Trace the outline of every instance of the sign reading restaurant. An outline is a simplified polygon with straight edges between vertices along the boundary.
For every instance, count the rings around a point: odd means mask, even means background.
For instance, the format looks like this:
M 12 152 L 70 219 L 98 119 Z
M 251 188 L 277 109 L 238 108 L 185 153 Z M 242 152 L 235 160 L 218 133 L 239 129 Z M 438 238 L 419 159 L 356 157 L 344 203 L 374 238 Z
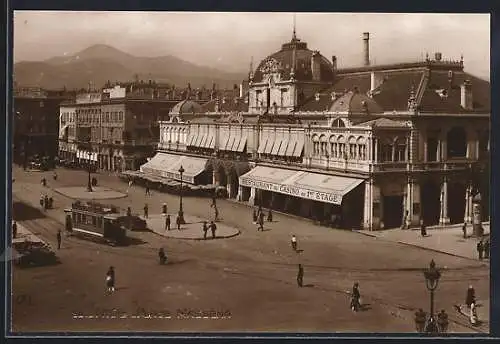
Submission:
M 297 187 L 292 185 L 274 183 L 255 180 L 250 178 L 240 177 L 240 186 L 252 187 L 263 190 L 280 193 L 297 197 L 307 199 L 324 202 L 340 205 L 342 201 L 342 195 L 337 193 L 332 193 L 309 190 L 304 188 Z

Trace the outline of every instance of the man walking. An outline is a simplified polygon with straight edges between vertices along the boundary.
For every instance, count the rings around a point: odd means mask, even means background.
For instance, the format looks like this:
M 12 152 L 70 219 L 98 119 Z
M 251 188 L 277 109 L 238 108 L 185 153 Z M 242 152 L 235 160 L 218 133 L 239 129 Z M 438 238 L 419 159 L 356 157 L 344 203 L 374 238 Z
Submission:
M 62 236 L 61 230 L 58 230 L 57 235 L 57 240 L 58 250 L 62 249 L 61 248 Z
M 163 203 L 162 208 L 162 213 L 165 217 L 167 214 L 167 204 L 165 203 Z
M 273 216 L 272 211 L 273 210 L 269 209 L 267 219 L 268 222 L 272 222 L 273 220 Z
M 264 217 L 262 213 L 261 214 L 258 219 L 258 231 L 264 231 L 263 227 L 264 223 Z
M 297 283 L 298 287 L 302 287 L 303 286 L 303 282 L 304 270 L 302 264 L 299 264 L 298 266 Z
M 110 293 L 115 291 L 115 273 L 114 268 L 115 267 L 111 266 L 106 274 L 106 279 L 107 291 L 110 292 Z
M 483 258 L 483 248 L 484 250 L 483 242 L 481 239 L 477 244 L 477 248 L 479 259 L 480 260 L 484 259 Z
M 133 183 L 134 182 L 130 179 L 128 183 L 127 193 L 126 191 L 127 195 L 128 194 L 130 189 L 131 189 Z
M 463 237 L 465 240 L 467 237 L 467 224 L 464 222 L 462 227 Z
M 216 229 L 217 229 L 216 225 L 212 220 L 210 226 L 210 227 L 212 234 L 212 239 L 215 239 L 216 237 Z
M 148 204 L 146 203 L 144 207 L 144 215 L 145 219 L 148 219 Z
M 487 240 L 484 242 L 483 249 L 484 253 L 484 257 L 485 259 L 489 259 L 490 249 L 490 244 L 489 240 Z
M 170 215 L 167 214 L 165 220 L 165 228 L 166 232 L 167 230 L 170 231 L 171 227 L 171 222 Z
M 149 185 L 148 183 L 145 187 L 145 194 L 146 196 L 150 195 L 150 190 Z
M 423 221 L 421 221 L 421 236 L 424 237 L 427 235 L 426 228 L 426 227 Z
M 467 290 L 465 304 L 466 304 L 469 309 L 474 302 L 475 304 L 475 291 L 472 285 L 469 285 L 468 289 Z
M 17 225 L 16 221 L 13 221 L 12 227 L 13 237 L 14 238 L 18 237 L 17 236 Z
M 203 237 L 205 241 L 207 239 L 207 235 L 208 229 L 207 222 L 205 221 L 203 221 L 202 227 L 203 233 Z
M 177 228 L 180 232 L 181 226 L 181 220 L 179 216 L 177 214 L 176 221 Z
M 291 246 L 294 251 L 297 252 L 297 240 L 296 236 L 292 234 L 291 242 Z

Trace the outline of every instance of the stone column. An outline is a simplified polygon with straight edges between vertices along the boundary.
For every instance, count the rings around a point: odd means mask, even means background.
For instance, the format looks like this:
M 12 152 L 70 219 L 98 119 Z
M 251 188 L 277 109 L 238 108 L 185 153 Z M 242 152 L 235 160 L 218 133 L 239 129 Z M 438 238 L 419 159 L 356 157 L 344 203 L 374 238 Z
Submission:
M 443 179 L 441 191 L 441 202 L 440 217 L 439 224 L 442 225 L 446 225 L 450 223 L 450 220 L 448 216 L 448 183 L 446 175 Z
M 380 228 L 381 201 L 380 188 L 372 179 L 365 181 L 364 215 L 363 224 L 364 229 L 369 230 L 376 230 Z
M 248 202 L 250 205 L 254 205 L 255 204 L 256 192 L 256 188 L 252 187 L 250 189 L 250 196 Z
M 378 140 L 379 139 L 375 138 L 374 151 L 374 162 L 378 162 Z
M 217 171 L 216 173 L 215 168 L 212 172 L 212 183 L 213 185 L 217 185 L 217 180 L 216 175 Z
M 233 176 L 229 175 L 227 177 L 226 189 L 228 194 L 228 198 L 232 198 L 232 177 Z
M 464 222 L 470 224 L 472 223 L 472 211 L 473 207 L 472 202 L 473 197 L 472 196 L 472 185 L 468 184 L 466 190 L 465 203 L 465 207 Z
M 240 185 L 238 188 L 238 193 L 236 198 L 238 201 L 242 201 L 243 199 L 243 186 Z

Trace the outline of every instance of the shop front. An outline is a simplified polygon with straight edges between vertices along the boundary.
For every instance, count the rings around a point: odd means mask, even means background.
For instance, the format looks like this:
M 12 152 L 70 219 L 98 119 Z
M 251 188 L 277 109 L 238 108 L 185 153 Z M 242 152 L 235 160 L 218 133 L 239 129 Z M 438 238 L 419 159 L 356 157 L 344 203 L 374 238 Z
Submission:
M 363 219 L 364 191 L 363 183 L 364 179 L 277 168 L 264 166 L 258 166 L 239 178 L 239 186 L 240 199 L 254 205 L 260 205 L 264 207 L 312 219 L 318 222 L 344 228 L 357 228 L 361 226 Z

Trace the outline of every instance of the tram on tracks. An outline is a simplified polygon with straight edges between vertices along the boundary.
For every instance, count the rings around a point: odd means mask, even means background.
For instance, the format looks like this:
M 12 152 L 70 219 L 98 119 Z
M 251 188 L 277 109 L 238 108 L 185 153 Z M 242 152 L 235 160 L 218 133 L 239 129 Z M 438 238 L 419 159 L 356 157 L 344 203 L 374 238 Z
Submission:
M 123 224 L 123 217 L 115 206 L 105 205 L 95 202 L 87 202 L 77 201 L 72 204 L 72 207 L 64 210 L 66 214 L 66 224 L 65 228 L 68 235 L 105 243 L 111 245 L 125 245 L 127 241 L 126 227 Z

